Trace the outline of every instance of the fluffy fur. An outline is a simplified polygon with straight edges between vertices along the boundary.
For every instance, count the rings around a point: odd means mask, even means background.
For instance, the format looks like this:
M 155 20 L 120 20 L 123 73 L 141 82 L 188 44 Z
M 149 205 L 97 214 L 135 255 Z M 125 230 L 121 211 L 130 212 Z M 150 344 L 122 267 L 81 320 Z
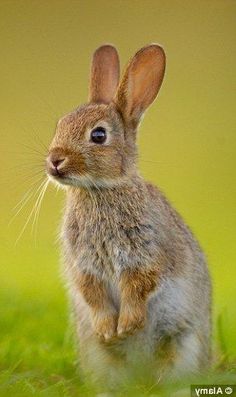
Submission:
M 118 87 L 119 69 L 118 55 L 114 47 L 106 45 L 96 50 L 91 67 L 90 101 L 59 121 L 55 136 L 50 147 L 47 163 L 48 174 L 59 183 L 66 186 L 66 205 L 61 237 L 80 351 L 79 357 L 83 370 L 97 384 L 113 388 L 129 376 L 130 372 L 142 358 L 142 367 L 145 362 L 155 383 L 161 376 L 170 378 L 198 372 L 209 364 L 211 323 L 211 286 L 205 258 L 196 240 L 177 212 L 173 209 L 159 189 L 144 181 L 137 171 L 136 162 L 137 155 L 136 140 L 137 127 L 144 112 L 156 97 L 163 79 L 165 67 L 165 57 L 163 49 L 157 45 L 153 44 L 138 51 L 128 65 L 123 78 Z M 91 141 L 91 130 L 98 126 L 106 129 L 107 139 L 102 145 Z

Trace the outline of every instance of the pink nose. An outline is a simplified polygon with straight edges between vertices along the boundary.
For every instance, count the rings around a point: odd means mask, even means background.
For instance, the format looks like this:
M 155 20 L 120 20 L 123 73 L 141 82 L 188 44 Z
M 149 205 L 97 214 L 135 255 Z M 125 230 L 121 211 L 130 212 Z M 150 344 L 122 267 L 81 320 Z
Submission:
M 54 155 L 49 155 L 49 156 L 47 159 L 47 169 L 48 173 L 52 175 L 53 176 L 58 176 L 62 175 L 62 166 L 65 160 L 65 158 L 58 157 Z
M 63 158 L 61 159 L 51 159 L 51 163 L 54 168 L 58 168 L 59 165 L 63 163 L 65 159 Z

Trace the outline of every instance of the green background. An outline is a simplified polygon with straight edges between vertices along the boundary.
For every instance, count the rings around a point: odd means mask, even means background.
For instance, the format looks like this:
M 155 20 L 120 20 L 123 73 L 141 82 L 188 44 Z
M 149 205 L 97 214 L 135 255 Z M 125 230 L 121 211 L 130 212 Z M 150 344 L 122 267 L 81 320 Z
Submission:
M 157 100 L 147 113 L 139 132 L 140 168 L 145 178 L 159 185 L 193 230 L 207 255 L 213 281 L 214 295 L 214 319 L 220 318 L 220 331 L 214 333 L 216 342 L 220 339 L 228 355 L 233 357 L 236 352 L 236 290 L 235 286 L 236 264 L 236 207 L 235 160 L 236 156 L 235 109 L 236 75 L 235 28 L 236 2 L 227 0 L 170 0 L 166 1 L 148 0 L 87 0 L 80 1 L 68 0 L 30 1 L 0 0 L 0 21 L 1 49 L 0 75 L 1 81 L 0 97 L 1 119 L 1 199 L 0 236 L 1 252 L 0 285 L 2 300 L 2 343 L 0 353 L 4 355 L 5 365 L 11 365 L 19 359 L 21 368 L 27 367 L 26 362 L 36 354 L 31 344 L 40 337 L 40 343 L 47 340 L 47 334 L 58 336 L 59 347 L 67 328 L 66 294 L 59 273 L 59 247 L 56 242 L 64 196 L 63 192 L 56 193 L 55 187 L 49 187 L 43 202 L 36 237 L 29 223 L 21 239 L 15 244 L 34 203 L 32 198 L 8 227 L 13 214 L 12 210 L 28 189 L 43 173 L 45 149 L 42 144 L 48 145 L 53 135 L 57 119 L 86 101 L 90 61 L 92 52 L 103 43 L 112 43 L 118 47 L 123 67 L 138 48 L 152 42 L 158 42 L 164 47 L 167 57 L 167 69 L 163 85 Z M 51 346 L 50 354 L 43 353 L 49 362 L 56 350 Z M 12 355 L 12 344 L 17 351 Z

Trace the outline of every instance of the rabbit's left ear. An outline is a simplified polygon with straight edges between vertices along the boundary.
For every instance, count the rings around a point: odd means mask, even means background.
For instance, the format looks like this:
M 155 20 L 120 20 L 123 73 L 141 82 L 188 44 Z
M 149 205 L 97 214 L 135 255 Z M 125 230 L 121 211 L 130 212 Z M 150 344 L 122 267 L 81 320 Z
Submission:
M 119 57 L 116 48 L 111 45 L 106 44 L 100 47 L 96 50 L 93 56 L 91 68 L 90 87 L 89 97 L 89 101 L 93 103 L 100 103 L 109 104 L 114 97 L 119 83 Z
M 152 44 L 143 48 L 137 52 L 128 65 L 117 92 L 115 101 L 126 122 L 136 127 L 143 113 L 152 102 L 153 102 L 157 95 L 163 80 L 165 69 L 165 54 L 163 49 L 157 44 Z

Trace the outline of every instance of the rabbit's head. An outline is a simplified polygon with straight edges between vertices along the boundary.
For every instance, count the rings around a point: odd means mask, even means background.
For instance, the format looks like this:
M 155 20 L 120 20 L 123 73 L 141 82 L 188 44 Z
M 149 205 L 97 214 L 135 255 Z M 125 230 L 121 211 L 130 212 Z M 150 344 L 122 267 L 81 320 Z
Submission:
M 144 112 L 156 97 L 163 79 L 165 67 L 165 57 L 163 49 L 155 43 L 139 50 L 131 60 L 127 67 L 123 77 L 119 85 L 119 59 L 116 49 L 110 45 L 103 45 L 95 51 L 92 62 L 91 73 L 89 102 L 59 120 L 54 138 L 50 146 L 46 164 L 47 173 L 53 179 L 61 184 L 88 187 L 98 187 L 113 186 L 129 178 L 135 172 L 136 164 L 136 133 L 139 122 Z

